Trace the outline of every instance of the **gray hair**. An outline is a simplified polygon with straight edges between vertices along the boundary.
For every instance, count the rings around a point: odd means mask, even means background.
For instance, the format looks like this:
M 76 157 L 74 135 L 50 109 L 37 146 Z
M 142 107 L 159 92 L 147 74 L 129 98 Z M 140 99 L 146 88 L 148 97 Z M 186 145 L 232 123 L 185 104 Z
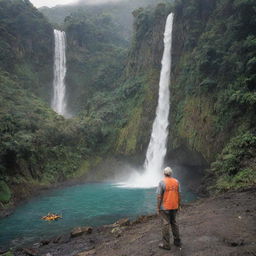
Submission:
M 166 167 L 164 170 L 164 175 L 167 176 L 172 176 L 173 174 L 173 172 L 171 168 L 170 167 Z

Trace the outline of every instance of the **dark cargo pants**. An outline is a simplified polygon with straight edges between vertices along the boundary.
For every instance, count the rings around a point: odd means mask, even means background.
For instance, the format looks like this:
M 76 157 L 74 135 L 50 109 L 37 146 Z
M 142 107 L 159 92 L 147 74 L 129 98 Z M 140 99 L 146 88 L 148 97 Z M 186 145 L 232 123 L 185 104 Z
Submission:
M 180 242 L 179 228 L 176 222 L 176 220 L 177 210 L 162 210 L 161 209 L 160 214 L 162 225 L 162 231 L 163 243 L 164 247 L 170 247 L 170 224 L 171 226 L 172 232 L 174 240 L 175 241 Z

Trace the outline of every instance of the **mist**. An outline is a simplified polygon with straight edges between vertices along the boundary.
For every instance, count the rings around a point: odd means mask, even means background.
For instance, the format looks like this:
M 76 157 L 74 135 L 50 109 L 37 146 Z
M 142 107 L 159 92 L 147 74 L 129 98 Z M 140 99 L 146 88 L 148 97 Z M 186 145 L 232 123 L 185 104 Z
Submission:
M 83 4 L 94 5 L 102 4 L 113 3 L 124 1 L 126 0 L 82 0 L 78 1 L 79 4 Z
M 54 7 L 58 5 L 71 5 L 77 3 L 77 0 L 30 0 L 30 1 L 35 7 L 39 8 L 44 6 L 49 7 Z
M 50 7 L 54 7 L 58 5 L 74 5 L 78 4 L 89 5 L 95 5 L 111 3 L 121 2 L 127 0 L 30 0 L 31 3 L 37 8 L 45 6 Z

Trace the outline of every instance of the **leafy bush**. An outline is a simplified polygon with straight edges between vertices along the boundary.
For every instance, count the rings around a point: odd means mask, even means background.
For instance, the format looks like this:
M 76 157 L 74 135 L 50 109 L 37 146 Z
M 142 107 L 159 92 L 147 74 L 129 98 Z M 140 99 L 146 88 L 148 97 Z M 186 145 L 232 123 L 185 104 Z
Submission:
M 232 139 L 228 145 L 224 148 L 222 152 L 218 157 L 216 161 L 211 165 L 211 170 L 215 173 L 217 181 L 216 186 L 217 190 L 223 190 L 234 189 L 242 187 L 251 186 L 256 184 L 256 168 L 255 164 L 256 158 L 256 136 L 254 133 L 246 132 Z
M 0 203 L 8 203 L 10 201 L 11 197 L 11 192 L 8 186 L 5 182 L 0 180 Z

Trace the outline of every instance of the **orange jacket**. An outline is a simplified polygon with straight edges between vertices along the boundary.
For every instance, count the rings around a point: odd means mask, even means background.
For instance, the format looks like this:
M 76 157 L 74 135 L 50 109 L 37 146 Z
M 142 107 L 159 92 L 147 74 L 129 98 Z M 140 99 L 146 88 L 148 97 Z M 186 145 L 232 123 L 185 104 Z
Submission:
M 165 177 L 164 180 L 165 186 L 165 190 L 163 196 L 163 206 L 165 210 L 171 210 L 178 209 L 179 205 L 179 181 L 171 177 Z

